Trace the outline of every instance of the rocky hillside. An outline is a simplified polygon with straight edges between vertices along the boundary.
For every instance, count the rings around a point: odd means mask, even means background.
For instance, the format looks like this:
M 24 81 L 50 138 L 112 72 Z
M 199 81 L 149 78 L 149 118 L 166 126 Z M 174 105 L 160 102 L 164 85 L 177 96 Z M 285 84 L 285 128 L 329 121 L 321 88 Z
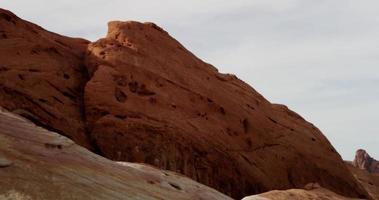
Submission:
M 271 103 L 248 85 L 233 75 L 219 73 L 216 68 L 197 58 L 166 32 L 153 23 L 125 22 L 109 22 L 107 36 L 92 43 L 83 39 L 70 38 L 55 34 L 23 20 L 6 10 L 0 10 L 0 106 L 14 113 L 20 114 L 37 124 L 67 137 L 94 152 L 113 160 L 148 163 L 159 168 L 176 171 L 235 198 L 276 189 L 301 188 L 308 183 L 315 182 L 332 191 L 351 197 L 368 197 L 367 192 L 355 179 L 339 155 L 320 131 L 313 125 L 285 106 Z

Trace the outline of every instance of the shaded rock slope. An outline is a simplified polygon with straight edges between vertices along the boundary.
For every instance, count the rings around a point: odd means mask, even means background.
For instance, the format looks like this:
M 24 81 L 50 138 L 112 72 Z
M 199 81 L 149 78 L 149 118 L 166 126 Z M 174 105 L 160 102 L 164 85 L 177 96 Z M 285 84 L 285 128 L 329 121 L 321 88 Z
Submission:
M 309 182 L 318 182 L 322 186 L 337 193 L 352 197 L 366 197 L 367 193 L 356 180 L 344 164 L 340 156 L 318 129 L 285 106 L 271 103 L 248 85 L 233 75 L 219 73 L 216 68 L 200 60 L 159 27 L 152 23 L 124 22 L 109 22 L 107 36 L 92 43 L 82 39 L 69 38 L 52 33 L 23 20 L 6 10 L 0 10 L 0 106 L 23 116 L 48 129 L 69 137 L 77 143 L 112 160 L 148 163 L 160 168 L 176 171 L 233 197 L 237 198 L 274 189 L 301 188 Z
M 0 110 L 0 199 L 37 200 L 52 199 L 59 200 L 84 199 L 93 200 L 97 199 L 101 200 L 106 199 L 112 200 L 127 199 L 174 199 L 196 199 L 200 200 L 207 199 L 220 200 L 218 199 L 230 200 L 231 198 L 197 182 L 173 172 L 166 171 L 142 164 L 128 163 L 117 163 L 92 153 L 86 149 L 77 145 L 71 140 L 56 133 L 45 130 L 18 116 Z

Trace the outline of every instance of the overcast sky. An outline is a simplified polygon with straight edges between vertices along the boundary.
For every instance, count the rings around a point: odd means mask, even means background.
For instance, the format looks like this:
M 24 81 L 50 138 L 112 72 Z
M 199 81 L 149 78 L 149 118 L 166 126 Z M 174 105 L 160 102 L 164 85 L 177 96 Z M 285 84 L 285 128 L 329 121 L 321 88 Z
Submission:
M 40 0 L 27 1 L 17 0 L 1 0 L 0 7 L 10 10 L 20 17 L 38 24 L 51 31 L 66 35 L 85 38 L 93 41 L 104 36 L 107 30 L 106 23 L 111 20 L 125 20 L 152 21 L 162 27 L 191 51 L 205 61 L 214 65 L 222 72 L 233 73 L 252 86 L 272 102 L 285 104 L 321 129 L 340 153 L 344 159 L 353 159 L 355 149 L 364 148 L 373 156 L 379 159 L 379 7 L 379 0 L 236 0 L 231 1 L 221 0 L 199 0 L 183 1 L 177 0 L 155 1 L 140 0 L 136 1 L 126 0 L 68 0 L 62 1 Z

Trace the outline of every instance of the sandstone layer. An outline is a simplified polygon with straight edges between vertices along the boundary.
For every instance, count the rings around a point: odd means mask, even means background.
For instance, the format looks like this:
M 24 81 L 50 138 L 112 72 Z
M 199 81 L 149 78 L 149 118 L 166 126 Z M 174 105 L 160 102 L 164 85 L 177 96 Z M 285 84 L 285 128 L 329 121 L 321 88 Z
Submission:
M 163 169 L 176 171 L 236 198 L 276 189 L 301 188 L 309 182 L 318 182 L 322 186 L 337 193 L 352 197 L 368 197 L 367 193 L 356 180 L 344 164 L 340 156 L 320 131 L 313 125 L 285 106 L 271 103 L 248 85 L 233 75 L 219 73 L 216 68 L 197 58 L 166 32 L 153 23 L 126 22 L 110 21 L 107 36 L 93 43 L 84 40 L 65 37 L 46 31 L 39 27 L 20 19 L 8 11 L 0 10 L 0 90 L 0 105 L 11 111 L 22 115 L 46 128 L 66 136 L 95 152 L 113 160 L 147 163 Z
M 142 164 L 128 163 L 117 163 L 97 155 L 77 145 L 71 140 L 56 133 L 45 130 L 18 116 L 0 110 L 0 199 L 39 200 L 51 199 L 58 200 L 85 199 L 92 200 L 115 199 L 144 199 L 148 200 L 165 199 L 177 200 L 182 199 L 196 199 L 200 200 L 209 199 L 217 200 L 221 199 L 228 200 L 232 199 L 217 191 L 176 173 L 162 170 Z

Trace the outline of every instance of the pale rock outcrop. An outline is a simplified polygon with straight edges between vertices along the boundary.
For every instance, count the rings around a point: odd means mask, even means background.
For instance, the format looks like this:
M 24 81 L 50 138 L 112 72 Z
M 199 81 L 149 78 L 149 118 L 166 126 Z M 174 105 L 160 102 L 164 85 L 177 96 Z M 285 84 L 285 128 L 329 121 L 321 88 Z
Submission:
M 358 200 L 355 198 L 350 198 L 339 195 L 331 191 L 321 187 L 317 184 L 316 185 L 312 184 L 307 186 L 309 188 L 301 189 L 279 190 L 275 190 L 264 193 L 243 198 L 242 200 Z

